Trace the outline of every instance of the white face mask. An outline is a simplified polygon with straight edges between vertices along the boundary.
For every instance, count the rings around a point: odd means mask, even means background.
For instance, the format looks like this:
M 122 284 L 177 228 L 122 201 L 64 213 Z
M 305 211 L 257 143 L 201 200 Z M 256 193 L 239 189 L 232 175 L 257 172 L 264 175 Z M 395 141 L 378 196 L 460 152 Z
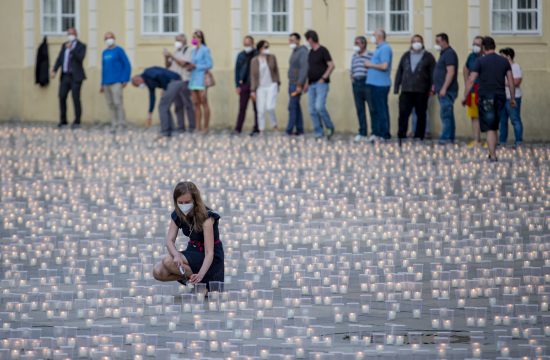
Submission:
M 177 50 L 181 50 L 179 49 L 183 48 L 183 43 L 180 41 L 175 41 L 174 46 Z
M 114 45 L 115 43 L 115 39 L 113 38 L 107 38 L 109 39 L 105 39 L 105 45 L 108 47 L 110 47 Z
M 360 48 L 359 46 L 355 45 L 353 48 L 354 53 L 359 53 L 361 49 Z
M 306 42 L 305 45 L 308 50 L 311 50 L 312 48 L 311 44 L 308 42 Z
M 373 44 L 376 44 L 377 42 L 376 36 L 372 35 L 370 38 L 370 42 Z
M 138 87 L 138 88 L 143 89 L 145 89 L 146 88 L 146 84 L 145 83 L 141 83 Z
M 69 34 L 67 37 L 68 41 L 71 42 L 75 41 L 76 40 L 76 36 L 72 34 Z
M 253 48 L 249 46 L 245 47 L 244 48 L 245 53 L 249 54 L 250 53 L 253 51 Z
M 473 53 L 478 54 L 481 52 L 481 47 L 477 45 L 473 45 Z
M 440 45 L 436 44 L 435 46 L 434 44 L 434 49 L 438 52 L 439 52 L 443 49 L 442 48 Z
M 267 55 L 271 54 L 270 53 L 270 49 L 263 49 L 262 54 Z
M 423 48 L 423 44 L 419 42 L 413 42 L 411 47 L 412 47 L 413 50 L 418 51 L 422 49 Z
M 193 208 L 193 203 L 189 203 L 187 204 L 178 204 L 178 206 L 182 212 L 186 215 L 190 214 L 189 213 Z
M 295 48 L 296 50 L 297 44 L 293 43 L 292 43 L 290 44 L 289 45 L 290 49 L 294 50 Z

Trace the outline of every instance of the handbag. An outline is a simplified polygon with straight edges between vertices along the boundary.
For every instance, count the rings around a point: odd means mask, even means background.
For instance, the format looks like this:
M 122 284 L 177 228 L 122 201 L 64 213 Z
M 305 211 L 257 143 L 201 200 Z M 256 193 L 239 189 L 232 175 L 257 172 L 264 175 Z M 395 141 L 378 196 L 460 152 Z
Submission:
M 207 88 L 215 86 L 216 83 L 213 75 L 210 71 L 206 71 L 208 72 L 205 72 L 205 87 Z

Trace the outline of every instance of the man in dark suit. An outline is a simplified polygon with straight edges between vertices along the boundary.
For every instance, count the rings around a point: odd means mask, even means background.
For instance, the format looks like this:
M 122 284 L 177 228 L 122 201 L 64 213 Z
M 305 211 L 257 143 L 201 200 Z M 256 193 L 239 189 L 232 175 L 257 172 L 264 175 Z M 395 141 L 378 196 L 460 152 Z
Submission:
M 76 128 L 80 126 L 81 114 L 82 110 L 81 107 L 80 96 L 81 86 L 86 77 L 83 66 L 83 62 L 86 52 L 86 45 L 77 39 L 77 31 L 73 28 L 67 29 L 68 41 L 63 44 L 52 71 L 51 78 L 55 77 L 57 70 L 61 68 L 61 74 L 59 91 L 60 109 L 60 122 L 57 127 L 67 126 L 66 103 L 69 91 L 71 91 L 73 100 L 75 115 L 75 120 L 71 127 Z

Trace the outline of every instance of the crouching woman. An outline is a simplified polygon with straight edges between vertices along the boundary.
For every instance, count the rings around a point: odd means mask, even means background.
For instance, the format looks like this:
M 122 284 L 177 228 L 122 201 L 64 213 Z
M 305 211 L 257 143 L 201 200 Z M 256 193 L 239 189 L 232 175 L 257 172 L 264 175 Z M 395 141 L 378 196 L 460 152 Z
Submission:
M 188 282 L 193 284 L 205 283 L 209 289 L 209 282 L 214 281 L 224 282 L 224 253 L 222 244 L 220 240 L 218 226 L 220 215 L 206 207 L 203 202 L 199 190 L 193 182 L 181 182 L 176 185 L 173 194 L 174 209 L 172 213 L 165 244 L 169 253 L 154 267 L 153 275 L 156 280 L 163 281 L 177 281 L 183 284 Z M 178 251 L 175 244 L 179 229 L 189 240 L 187 247 L 184 251 Z

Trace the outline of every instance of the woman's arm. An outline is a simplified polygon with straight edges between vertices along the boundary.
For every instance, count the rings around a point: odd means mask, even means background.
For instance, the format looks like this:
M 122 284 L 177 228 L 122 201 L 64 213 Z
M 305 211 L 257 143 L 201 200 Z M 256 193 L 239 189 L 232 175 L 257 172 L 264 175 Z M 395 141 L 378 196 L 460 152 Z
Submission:
M 167 249 L 170 254 L 174 258 L 178 257 L 180 254 L 177 250 L 175 246 L 175 242 L 177 237 L 178 231 L 179 230 L 177 226 L 173 220 L 171 218 L 168 231 L 166 236 L 165 243 Z
M 204 239 L 205 253 L 205 257 L 202 265 L 198 273 L 199 274 L 193 274 L 189 279 L 191 283 L 200 283 L 208 271 L 213 261 L 214 255 L 214 232 L 213 227 L 214 221 L 212 218 L 208 218 L 203 225 Z

